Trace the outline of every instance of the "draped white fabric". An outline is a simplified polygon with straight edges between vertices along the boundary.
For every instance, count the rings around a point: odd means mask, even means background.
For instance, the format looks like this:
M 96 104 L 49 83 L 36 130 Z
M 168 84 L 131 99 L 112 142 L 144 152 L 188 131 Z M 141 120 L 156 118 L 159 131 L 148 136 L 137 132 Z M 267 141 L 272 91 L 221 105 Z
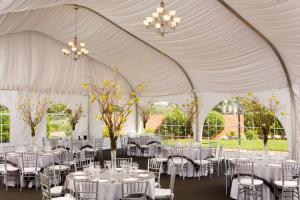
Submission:
M 112 76 L 111 67 L 118 66 L 124 78 L 123 82 L 127 89 L 141 82 L 145 84 L 144 100 L 152 99 L 171 100 L 178 102 L 185 102 L 190 95 L 193 86 L 202 99 L 202 109 L 199 121 L 203 123 L 206 114 L 213 106 L 225 97 L 245 94 L 248 90 L 256 91 L 264 100 L 272 93 L 278 94 L 281 100 L 286 103 L 286 112 L 290 114 L 284 119 L 285 128 L 291 140 L 291 146 L 296 147 L 300 144 L 300 124 L 298 114 L 300 99 L 296 96 L 296 109 L 292 106 L 287 83 L 287 77 L 277 57 L 267 43 L 245 25 L 216 0 L 193 0 L 185 1 L 177 0 L 167 1 L 167 9 L 176 9 L 178 15 L 182 20 L 175 32 L 169 34 L 162 38 L 153 32 L 145 29 L 142 22 L 145 17 L 151 14 L 158 5 L 158 0 L 112 0 L 108 1 L 88 0 L 45 0 L 41 1 L 27 0 L 0 0 L 0 89 L 18 90 L 27 89 L 35 89 L 57 93 L 83 93 L 79 83 L 86 81 L 91 77 L 98 81 Z M 299 67 L 300 61 L 300 46 L 299 42 L 300 32 L 300 2 L 296 0 L 224 0 L 270 40 L 278 50 L 286 65 L 297 96 L 300 73 Z M 79 8 L 79 27 L 78 32 L 79 40 L 85 42 L 90 52 L 89 57 L 81 59 L 75 63 L 61 54 L 60 50 L 74 35 L 74 11 L 71 5 L 65 4 L 78 4 L 97 12 L 99 15 L 85 8 Z M 89 117 L 97 115 L 93 106 L 89 105 Z M 89 121 L 89 126 L 96 130 L 102 126 Z M 131 124 L 129 129 L 133 131 L 135 125 Z M 173 60 L 166 56 L 162 52 L 170 56 Z

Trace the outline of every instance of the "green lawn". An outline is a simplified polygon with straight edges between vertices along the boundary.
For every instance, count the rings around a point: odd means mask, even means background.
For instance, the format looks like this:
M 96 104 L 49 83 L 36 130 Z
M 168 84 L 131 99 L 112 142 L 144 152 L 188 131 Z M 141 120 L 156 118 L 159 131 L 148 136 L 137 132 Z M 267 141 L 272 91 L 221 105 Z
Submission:
M 243 140 L 241 141 L 241 145 L 238 144 L 238 140 L 204 140 L 201 142 L 205 145 L 210 142 L 216 142 L 219 144 L 223 144 L 225 149 L 238 149 L 257 150 L 262 150 L 263 148 L 263 141 L 261 140 Z M 287 140 L 269 140 L 268 143 L 269 151 L 288 151 L 288 144 Z M 186 143 L 189 141 L 186 139 L 179 139 L 177 140 L 168 140 L 167 143 L 171 145 L 175 145 L 177 142 Z

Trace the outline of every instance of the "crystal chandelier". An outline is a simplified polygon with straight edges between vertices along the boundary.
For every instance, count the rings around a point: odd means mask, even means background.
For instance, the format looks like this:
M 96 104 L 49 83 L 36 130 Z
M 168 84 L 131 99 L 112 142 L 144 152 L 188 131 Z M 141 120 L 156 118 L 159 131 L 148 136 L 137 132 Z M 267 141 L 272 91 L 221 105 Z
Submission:
M 165 4 L 164 0 L 161 0 L 160 5 L 160 7 L 156 8 L 156 12 L 154 12 L 152 13 L 152 17 L 146 17 L 146 21 L 145 19 L 143 22 L 147 29 L 153 29 L 161 35 L 162 37 L 167 33 L 171 31 L 175 31 L 175 29 L 180 22 L 180 18 L 175 16 L 176 15 L 176 11 L 174 10 L 170 10 L 168 13 L 167 10 L 165 8 Z
M 75 11 L 75 35 L 73 41 L 68 42 L 69 47 L 67 48 L 63 48 L 62 50 L 63 54 L 69 56 L 75 60 L 76 62 L 80 57 L 81 55 L 85 56 L 87 55 L 89 51 L 85 48 L 85 43 L 81 42 L 78 41 L 77 34 L 77 14 L 78 6 L 76 6 L 74 7 Z

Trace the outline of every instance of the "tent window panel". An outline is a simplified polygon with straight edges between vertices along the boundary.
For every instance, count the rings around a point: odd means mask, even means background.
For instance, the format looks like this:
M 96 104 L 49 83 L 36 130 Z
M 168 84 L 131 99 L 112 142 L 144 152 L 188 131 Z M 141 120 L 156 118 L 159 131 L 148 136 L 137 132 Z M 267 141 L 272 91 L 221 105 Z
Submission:
M 8 108 L 2 105 L 0 105 L 0 143 L 9 143 L 10 141 L 10 114 Z
M 55 104 L 50 108 L 48 109 L 46 118 L 47 122 L 47 134 L 48 138 L 55 137 L 61 137 L 70 136 L 72 133 L 72 128 L 68 118 L 67 117 L 65 113 L 65 111 L 67 108 L 67 106 L 63 104 Z

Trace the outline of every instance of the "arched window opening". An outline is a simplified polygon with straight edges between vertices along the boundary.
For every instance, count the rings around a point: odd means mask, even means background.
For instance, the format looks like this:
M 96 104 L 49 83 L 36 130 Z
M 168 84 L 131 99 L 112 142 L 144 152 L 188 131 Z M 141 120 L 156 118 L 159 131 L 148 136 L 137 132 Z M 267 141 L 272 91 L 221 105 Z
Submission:
M 205 120 L 203 128 L 202 137 L 203 141 L 216 141 L 220 144 L 224 144 L 225 148 L 233 148 L 244 149 L 259 150 L 263 149 L 263 136 L 259 133 L 258 129 L 258 125 L 254 118 L 254 113 L 245 111 L 248 109 L 243 108 L 243 98 L 239 97 L 234 97 L 234 98 L 222 101 L 211 110 L 208 114 Z M 284 151 L 288 151 L 288 146 L 285 131 L 279 119 L 274 115 L 274 121 L 270 128 L 268 136 L 269 140 L 268 141 L 269 150 Z
M 2 105 L 0 105 L 0 143 L 9 143 L 10 141 L 10 116 L 9 109 L 6 107 Z
M 72 133 L 72 127 L 70 122 L 66 115 L 65 110 L 66 112 L 67 106 L 63 104 L 54 104 L 52 107 L 47 110 L 46 123 L 47 121 L 47 136 L 48 138 L 55 137 L 61 137 L 70 136 Z

